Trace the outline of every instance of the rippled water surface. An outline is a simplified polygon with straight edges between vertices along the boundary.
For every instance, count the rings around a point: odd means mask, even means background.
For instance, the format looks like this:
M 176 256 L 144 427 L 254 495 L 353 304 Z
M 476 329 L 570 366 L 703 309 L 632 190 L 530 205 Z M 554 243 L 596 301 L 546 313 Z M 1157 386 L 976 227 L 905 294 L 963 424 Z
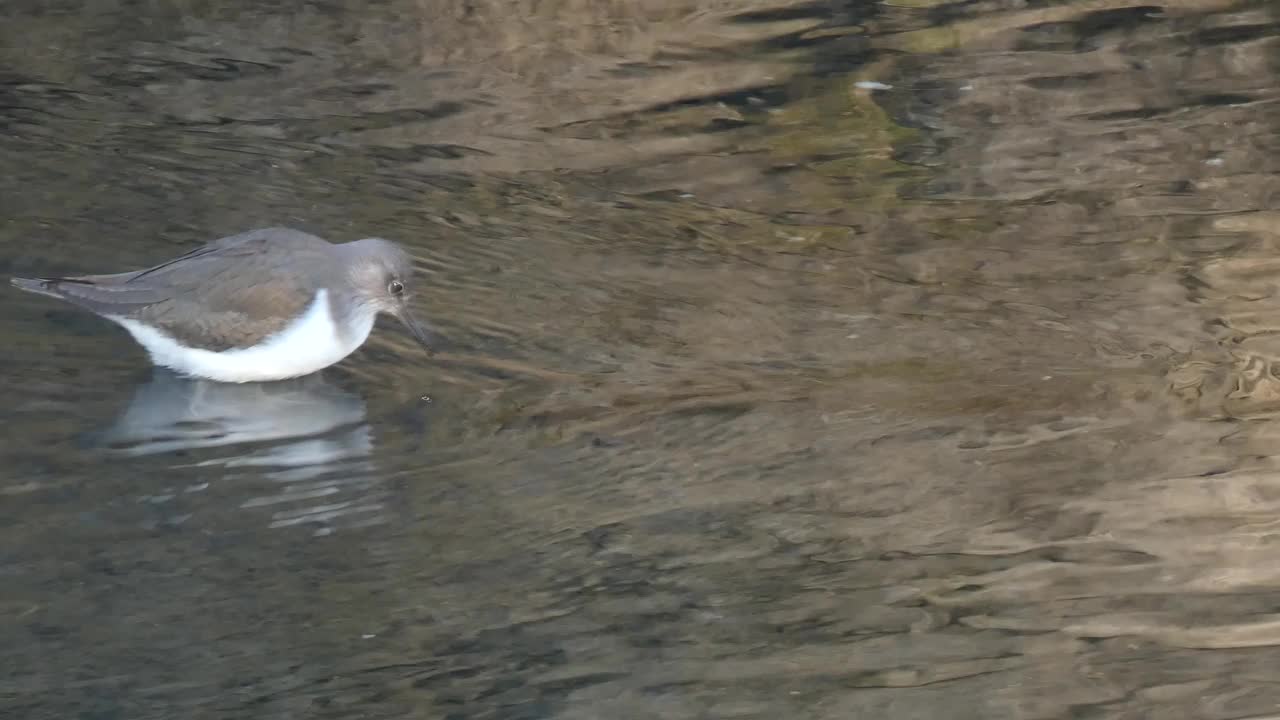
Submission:
M 447 350 L 430 359 L 391 322 L 354 356 L 318 376 L 269 385 L 223 386 L 157 373 L 119 327 L 49 299 L 1 288 L 0 715 L 22 719 L 281 718 L 958 718 L 1269 718 L 1280 699 L 1280 218 L 1280 8 L 1265 0 L 923 0 L 779 2 L 775 0 L 310 0 L 290 3 L 9 0 L 0 27 L 0 273 L 109 272 L 152 264 L 213 238 L 267 225 L 292 225 L 338 242 L 378 234 L 411 247 L 425 279 L 415 308 L 447 337 Z

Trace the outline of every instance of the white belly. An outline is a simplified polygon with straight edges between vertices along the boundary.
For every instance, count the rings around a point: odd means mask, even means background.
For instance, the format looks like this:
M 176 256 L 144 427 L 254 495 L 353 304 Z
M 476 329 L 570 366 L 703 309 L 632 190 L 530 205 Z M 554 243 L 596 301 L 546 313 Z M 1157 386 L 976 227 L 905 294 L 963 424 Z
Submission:
M 360 318 L 347 333 L 339 333 L 331 313 L 326 290 L 320 289 L 303 315 L 276 335 L 268 337 L 255 346 L 218 352 L 184 346 L 163 332 L 130 319 L 119 317 L 110 318 L 125 328 L 149 353 L 154 363 L 188 375 L 217 381 L 238 383 L 280 380 L 309 374 L 340 361 L 359 347 L 367 339 L 376 318 L 372 313 Z

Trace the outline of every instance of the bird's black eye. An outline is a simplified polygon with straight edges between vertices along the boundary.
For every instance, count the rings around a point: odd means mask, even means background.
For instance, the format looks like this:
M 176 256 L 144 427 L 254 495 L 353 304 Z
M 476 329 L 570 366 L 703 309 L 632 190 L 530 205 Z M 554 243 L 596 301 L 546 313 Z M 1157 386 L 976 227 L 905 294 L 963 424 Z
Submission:
M 388 286 L 388 291 L 393 295 L 399 295 L 403 293 L 404 289 L 404 285 L 398 280 L 392 280 Z

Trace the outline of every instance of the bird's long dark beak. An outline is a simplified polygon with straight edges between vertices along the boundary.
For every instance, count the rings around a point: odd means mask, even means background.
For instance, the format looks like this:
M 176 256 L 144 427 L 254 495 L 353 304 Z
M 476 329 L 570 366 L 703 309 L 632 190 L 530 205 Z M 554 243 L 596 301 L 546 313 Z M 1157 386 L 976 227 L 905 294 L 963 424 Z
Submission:
M 406 307 L 402 307 L 397 314 L 398 319 L 403 323 L 414 337 L 423 347 L 429 355 L 433 355 L 435 351 L 434 335 L 427 327 L 418 321 Z

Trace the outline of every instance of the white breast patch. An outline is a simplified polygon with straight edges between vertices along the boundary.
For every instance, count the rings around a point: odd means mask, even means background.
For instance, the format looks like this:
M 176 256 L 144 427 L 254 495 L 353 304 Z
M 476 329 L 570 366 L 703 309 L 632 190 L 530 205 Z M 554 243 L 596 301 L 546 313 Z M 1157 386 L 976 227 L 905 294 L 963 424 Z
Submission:
M 109 318 L 124 327 L 149 353 L 154 363 L 184 374 L 218 381 L 240 383 L 279 380 L 310 374 L 341 360 L 358 348 L 367 339 L 375 320 L 374 313 L 362 314 L 346 335 L 339 333 L 330 309 L 327 290 L 320 289 L 306 311 L 289 326 L 255 346 L 217 352 L 185 346 L 161 331 L 130 319 L 116 316 Z

